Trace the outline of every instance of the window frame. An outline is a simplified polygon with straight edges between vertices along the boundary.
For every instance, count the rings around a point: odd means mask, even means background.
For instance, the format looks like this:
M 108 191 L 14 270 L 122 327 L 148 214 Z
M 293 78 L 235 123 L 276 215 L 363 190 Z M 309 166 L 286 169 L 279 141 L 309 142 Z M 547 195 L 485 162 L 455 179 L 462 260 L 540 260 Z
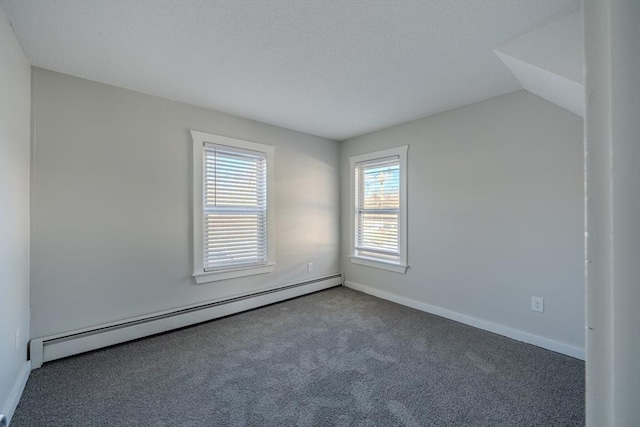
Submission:
M 274 218 L 274 198 L 273 194 L 274 168 L 274 156 L 275 148 L 270 145 L 192 130 L 191 134 L 193 143 L 193 276 L 198 284 L 272 272 L 275 267 Z M 204 161 L 204 147 L 205 143 L 264 153 L 266 158 L 266 183 L 267 247 L 267 260 L 265 264 L 261 264 L 209 271 L 205 271 L 204 266 L 203 224 L 204 218 L 204 182 L 205 178 L 203 165 Z
M 407 145 L 349 157 L 350 173 L 350 245 L 349 258 L 352 263 L 386 270 L 398 273 L 405 274 L 408 267 L 407 220 L 407 154 L 409 145 Z M 373 257 L 358 255 L 356 248 L 357 235 L 356 222 L 357 207 L 356 192 L 356 169 L 358 164 L 387 158 L 397 156 L 399 160 L 399 204 L 398 227 L 398 239 L 399 261 L 392 261 Z

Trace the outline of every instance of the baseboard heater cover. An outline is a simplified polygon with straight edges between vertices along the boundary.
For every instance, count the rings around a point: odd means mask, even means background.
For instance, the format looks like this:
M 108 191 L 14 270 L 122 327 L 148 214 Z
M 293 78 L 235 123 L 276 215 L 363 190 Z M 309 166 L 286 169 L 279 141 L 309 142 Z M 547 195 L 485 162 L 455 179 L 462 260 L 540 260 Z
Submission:
M 32 339 L 30 343 L 30 356 L 32 369 L 39 368 L 45 362 L 157 334 L 227 316 L 333 287 L 343 285 L 343 278 L 341 272 L 320 278 L 220 300 L 135 319 L 73 332 Z

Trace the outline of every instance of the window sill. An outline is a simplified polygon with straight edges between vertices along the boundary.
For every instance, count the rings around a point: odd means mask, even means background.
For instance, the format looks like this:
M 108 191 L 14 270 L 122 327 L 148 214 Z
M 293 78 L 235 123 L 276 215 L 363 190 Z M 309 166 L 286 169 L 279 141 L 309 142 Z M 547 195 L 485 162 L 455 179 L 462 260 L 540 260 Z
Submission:
M 358 264 L 367 266 L 386 270 L 398 273 L 405 274 L 408 267 L 408 265 L 403 265 L 403 264 L 387 262 L 375 259 L 356 256 L 350 256 L 350 261 L 355 264 Z
M 213 272 L 200 272 L 193 274 L 193 275 L 197 284 L 199 284 L 230 279 L 247 276 L 270 273 L 274 270 L 275 264 L 269 264 L 267 265 L 241 268 L 237 269 L 222 270 Z

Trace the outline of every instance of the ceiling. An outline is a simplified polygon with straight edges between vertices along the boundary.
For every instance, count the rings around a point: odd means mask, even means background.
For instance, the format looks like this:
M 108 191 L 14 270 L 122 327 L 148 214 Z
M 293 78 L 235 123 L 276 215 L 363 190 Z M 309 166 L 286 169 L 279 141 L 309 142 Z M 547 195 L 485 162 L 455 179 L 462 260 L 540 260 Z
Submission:
M 51 1 L 0 0 L 2 6 L 32 65 L 39 67 L 208 108 L 320 136 L 341 140 L 523 88 L 492 50 L 507 41 L 581 9 L 581 0 L 565 0 L 335 1 L 328 0 L 264 1 L 199 1 L 189 0 L 143 1 L 135 0 Z
M 524 89 L 541 97 L 578 115 L 585 117 L 585 90 L 583 82 L 584 62 L 584 41 L 582 25 L 582 12 L 577 12 L 511 40 L 494 50 L 497 55 L 516 77 Z

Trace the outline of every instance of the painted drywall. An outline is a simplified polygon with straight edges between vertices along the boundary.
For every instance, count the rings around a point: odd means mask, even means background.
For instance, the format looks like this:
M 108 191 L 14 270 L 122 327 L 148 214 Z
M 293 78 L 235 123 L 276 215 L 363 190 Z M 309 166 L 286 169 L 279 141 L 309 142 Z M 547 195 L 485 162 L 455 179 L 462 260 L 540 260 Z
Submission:
M 339 146 L 337 142 L 217 112 L 41 69 L 34 68 L 34 152 L 32 198 L 32 336 L 41 337 L 286 284 L 295 283 L 339 272 Z M 275 146 L 275 169 L 276 267 L 273 273 L 196 285 L 192 277 L 191 193 L 192 175 L 191 129 L 269 144 Z M 313 262 L 313 272 L 307 272 L 307 262 Z
M 515 38 L 493 50 L 519 81 L 524 89 L 568 110 L 583 117 L 585 105 L 583 78 L 583 49 L 582 12 L 580 11 Z
M 29 331 L 30 213 L 30 149 L 31 67 L 3 11 L 0 7 L 0 350 L 0 413 L 10 419 L 28 376 L 27 347 Z
M 531 64 L 579 84 L 583 83 L 584 50 L 582 10 L 512 39 L 501 45 L 496 50 L 527 63 Z
M 640 150 L 640 2 L 607 1 L 585 2 L 585 47 L 587 104 L 585 134 L 586 161 L 587 259 L 587 314 L 586 417 L 588 426 L 640 426 L 640 308 Z
M 342 240 L 342 266 L 346 281 L 367 286 L 374 292 L 393 295 L 397 300 L 413 300 L 416 307 L 431 307 L 440 314 L 449 313 L 455 319 L 475 319 L 475 325 L 494 325 L 493 330 L 508 330 L 539 338 L 531 342 L 549 341 L 569 349 L 568 353 L 579 356 L 584 347 L 584 320 L 582 166 L 582 118 L 523 90 L 346 141 L 341 146 L 341 176 L 348 176 L 348 156 L 408 144 L 408 247 L 409 269 L 405 275 L 350 263 L 348 256 L 348 237 Z M 342 182 L 342 234 L 349 237 L 349 191 L 347 181 Z M 530 311 L 531 296 L 544 297 L 545 313 Z
M 584 118 L 585 101 L 583 85 L 526 62 L 502 53 L 498 51 L 494 51 L 497 55 L 517 78 L 524 89 L 546 100 L 564 108 Z
M 527 1 L 517 0 L 485 1 L 201 1 L 168 0 L 158 1 L 67 1 L 8 1 L 2 3 L 16 26 L 33 65 L 226 112 L 330 138 L 343 139 L 519 89 L 517 82 L 489 50 L 518 34 L 579 10 L 582 0 Z

